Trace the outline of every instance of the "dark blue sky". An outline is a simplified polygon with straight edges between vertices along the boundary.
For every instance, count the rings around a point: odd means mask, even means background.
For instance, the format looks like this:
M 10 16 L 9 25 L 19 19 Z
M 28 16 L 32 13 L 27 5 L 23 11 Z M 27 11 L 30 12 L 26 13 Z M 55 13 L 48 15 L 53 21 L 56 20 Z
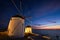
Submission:
M 23 11 L 23 15 L 26 16 L 30 16 L 32 17 L 28 19 L 32 21 L 32 24 L 40 24 L 51 25 L 49 24 L 54 25 L 59 25 L 60 23 L 60 1 L 58 0 L 24 0 L 22 1 L 23 5 L 22 4 Z M 8 26 L 9 21 L 11 17 L 12 16 L 17 14 L 18 13 L 19 14 L 17 10 L 12 3 L 11 0 L 0 0 L 0 26 Z M 16 4 L 19 9 L 20 7 L 20 2 L 19 4 L 20 0 L 14 0 L 14 1 Z M 26 24 L 29 24 L 27 21 Z M 54 23 L 55 22 L 57 23 Z

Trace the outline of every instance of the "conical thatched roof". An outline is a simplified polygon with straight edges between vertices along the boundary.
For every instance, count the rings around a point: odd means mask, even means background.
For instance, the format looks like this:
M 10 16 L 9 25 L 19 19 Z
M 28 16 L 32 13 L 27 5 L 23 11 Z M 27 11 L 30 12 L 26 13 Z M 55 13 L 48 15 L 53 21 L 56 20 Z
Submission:
M 24 17 L 20 15 L 15 15 L 11 17 L 19 17 L 23 19 L 24 19 Z

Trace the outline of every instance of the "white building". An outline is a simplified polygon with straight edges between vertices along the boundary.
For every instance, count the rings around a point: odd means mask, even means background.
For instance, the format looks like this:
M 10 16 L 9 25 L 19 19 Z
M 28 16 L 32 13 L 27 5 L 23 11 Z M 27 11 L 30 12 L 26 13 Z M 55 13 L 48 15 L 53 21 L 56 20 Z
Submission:
M 14 16 L 10 19 L 10 21 L 8 27 L 8 34 L 9 36 L 20 37 L 24 37 L 24 18 L 22 16 L 16 15 Z
M 25 33 L 27 34 L 32 33 L 32 27 L 30 26 L 26 26 L 25 29 Z

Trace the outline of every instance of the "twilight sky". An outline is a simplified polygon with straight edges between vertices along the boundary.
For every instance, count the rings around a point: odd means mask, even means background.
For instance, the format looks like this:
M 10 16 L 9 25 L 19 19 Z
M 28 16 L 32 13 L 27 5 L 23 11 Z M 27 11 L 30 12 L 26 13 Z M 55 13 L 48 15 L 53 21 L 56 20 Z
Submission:
M 32 21 L 32 23 L 28 23 L 26 20 L 26 24 L 32 24 L 32 25 L 37 24 L 41 24 L 46 26 L 50 26 L 55 25 L 53 26 L 57 25 L 60 25 L 60 1 L 58 0 L 22 0 L 23 6 L 22 4 L 23 14 L 25 16 L 31 16 L 31 18 L 27 18 L 31 21 Z M 19 14 L 17 10 L 11 1 L 12 0 L 0 0 L 0 26 L 5 26 L 3 27 L 8 26 L 9 21 L 11 17 L 12 16 L 17 14 L 18 13 Z M 20 0 L 13 0 L 16 4 L 19 9 L 20 9 Z M 60 27 L 60 26 L 57 26 L 59 27 Z M 21 14 L 22 14 L 22 13 L 21 12 Z M 36 25 L 36 26 L 37 26 L 38 25 Z

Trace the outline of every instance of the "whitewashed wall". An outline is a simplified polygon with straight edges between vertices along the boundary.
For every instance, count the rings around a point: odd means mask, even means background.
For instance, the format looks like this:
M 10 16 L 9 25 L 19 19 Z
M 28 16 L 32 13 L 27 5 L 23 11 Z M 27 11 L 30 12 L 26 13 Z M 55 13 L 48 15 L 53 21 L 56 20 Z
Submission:
M 17 17 L 12 17 L 9 23 L 8 28 L 8 35 L 11 36 L 20 37 L 24 37 L 24 19 Z

